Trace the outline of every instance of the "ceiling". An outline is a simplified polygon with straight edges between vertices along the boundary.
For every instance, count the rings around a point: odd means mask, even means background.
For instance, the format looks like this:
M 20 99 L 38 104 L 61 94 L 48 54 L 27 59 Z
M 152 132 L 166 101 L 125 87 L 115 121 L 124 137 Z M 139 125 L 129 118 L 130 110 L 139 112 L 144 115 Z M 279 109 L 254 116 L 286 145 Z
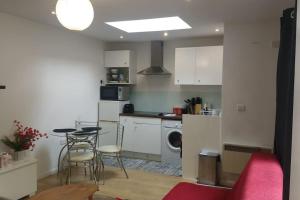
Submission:
M 190 37 L 217 35 L 223 34 L 223 26 L 225 22 L 248 22 L 274 20 L 278 20 L 284 8 L 290 7 L 295 4 L 295 0 L 91 0 L 95 10 L 95 17 L 91 26 L 81 33 L 103 40 L 110 41 L 120 41 L 120 35 L 124 36 L 123 40 L 132 41 L 140 41 L 157 40 Z M 192 29 L 186 30 L 168 31 L 169 35 L 167 38 L 163 36 L 163 32 L 139 33 L 127 33 L 104 24 L 104 22 L 111 21 L 142 19 L 164 17 L 169 17 L 172 16 L 179 16 L 190 25 L 192 26 Z M 0 0 L 0 11 L 25 18 L 42 23 L 57 26 L 63 29 L 57 20 L 56 16 L 50 13 L 55 10 L 56 0 Z M 222 30 L 218 33 L 214 32 L 217 27 Z

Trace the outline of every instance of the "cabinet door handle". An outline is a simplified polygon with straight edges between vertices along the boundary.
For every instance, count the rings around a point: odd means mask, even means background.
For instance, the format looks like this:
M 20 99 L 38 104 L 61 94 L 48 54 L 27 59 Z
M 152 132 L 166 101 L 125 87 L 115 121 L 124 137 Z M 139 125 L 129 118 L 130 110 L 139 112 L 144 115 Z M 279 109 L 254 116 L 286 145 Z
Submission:
M 199 83 L 202 81 L 198 80 Z
M 162 124 L 149 123 L 144 123 L 134 122 L 134 124 L 139 125 L 160 125 Z

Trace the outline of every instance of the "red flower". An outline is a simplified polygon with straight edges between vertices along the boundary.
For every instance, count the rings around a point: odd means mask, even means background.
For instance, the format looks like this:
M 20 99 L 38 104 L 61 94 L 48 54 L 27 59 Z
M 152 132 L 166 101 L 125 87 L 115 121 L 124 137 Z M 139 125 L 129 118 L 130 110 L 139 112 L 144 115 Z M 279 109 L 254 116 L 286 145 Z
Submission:
M 14 140 L 10 140 L 7 136 L 5 140 L 9 140 L 6 144 L 12 144 L 14 145 L 9 146 L 13 148 L 17 151 L 29 149 L 32 150 L 35 146 L 34 142 L 44 137 L 48 138 L 48 137 L 47 133 L 41 134 L 40 131 L 31 127 L 23 126 L 19 121 L 15 120 L 14 119 L 14 123 L 16 127 L 16 131 L 14 135 L 15 139 Z

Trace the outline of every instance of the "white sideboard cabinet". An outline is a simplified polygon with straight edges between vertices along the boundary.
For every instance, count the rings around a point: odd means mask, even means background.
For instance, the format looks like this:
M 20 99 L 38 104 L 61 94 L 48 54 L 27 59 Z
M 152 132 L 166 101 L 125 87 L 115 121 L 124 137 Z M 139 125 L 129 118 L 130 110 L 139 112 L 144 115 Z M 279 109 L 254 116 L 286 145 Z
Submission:
M 16 200 L 29 195 L 33 195 L 36 193 L 37 189 L 37 160 L 33 158 L 27 158 L 27 159 L 16 161 L 7 166 L 0 169 L 0 199 L 3 198 L 11 199 L 12 200 Z

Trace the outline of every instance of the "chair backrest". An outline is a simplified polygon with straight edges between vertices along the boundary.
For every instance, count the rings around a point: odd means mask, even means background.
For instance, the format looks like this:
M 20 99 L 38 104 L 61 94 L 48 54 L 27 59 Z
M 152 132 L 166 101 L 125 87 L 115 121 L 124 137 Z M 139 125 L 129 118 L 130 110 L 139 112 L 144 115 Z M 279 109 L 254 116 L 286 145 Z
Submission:
M 118 122 L 117 129 L 116 144 L 119 148 L 120 147 L 121 150 L 123 146 L 124 132 L 124 125 L 123 125 L 119 123 Z
M 99 136 L 101 128 L 99 125 L 99 121 L 95 122 L 87 121 L 77 121 L 76 119 L 75 123 L 75 127 L 78 131 L 82 130 L 94 132 L 97 132 L 97 136 L 98 135 L 96 139 L 97 139 L 97 144 L 99 147 L 98 141 L 99 143 Z
M 77 121 L 76 119 L 75 124 L 75 128 L 78 130 L 82 130 L 83 127 L 83 129 L 86 128 L 90 128 L 88 127 L 93 128 L 99 128 L 99 121 L 95 122 L 87 121 Z
M 236 183 L 231 191 L 227 194 L 226 200 L 282 200 L 283 186 L 283 174 L 282 169 L 278 161 L 274 155 L 270 154 L 258 153 L 254 153 L 251 157 L 246 167 L 242 173 L 239 179 Z
M 71 133 L 67 134 L 67 149 L 68 153 L 72 151 L 73 150 L 80 150 L 80 148 L 77 148 L 76 145 L 80 144 L 87 144 L 88 146 L 88 148 L 84 145 L 83 151 L 89 149 L 95 153 L 96 152 L 96 148 L 98 141 L 98 131 L 87 132 L 81 131 L 77 131 L 79 132 Z M 76 149 L 73 148 L 76 147 Z

